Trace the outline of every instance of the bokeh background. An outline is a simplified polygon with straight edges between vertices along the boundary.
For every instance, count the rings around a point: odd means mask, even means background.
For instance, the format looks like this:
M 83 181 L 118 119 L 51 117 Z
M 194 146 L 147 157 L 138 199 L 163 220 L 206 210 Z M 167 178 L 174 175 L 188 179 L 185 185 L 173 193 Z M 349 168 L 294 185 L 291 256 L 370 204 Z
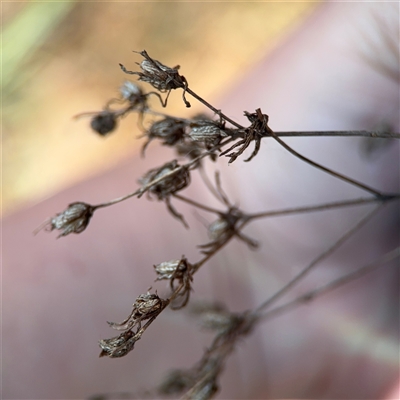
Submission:
M 243 74 L 283 40 L 318 6 L 318 2 L 259 2 L 255 3 L 197 2 L 81 2 L 75 1 L 33 2 L 2 2 L 3 41 L 2 46 L 2 131 L 3 167 L 2 214 L 7 215 L 41 200 L 70 185 L 109 168 L 137 151 L 142 142 L 137 140 L 139 133 L 134 115 L 123 120 L 117 134 L 104 139 L 91 132 L 88 118 L 72 119 L 82 112 L 99 110 L 107 101 L 117 95 L 119 86 L 128 77 L 117 67 L 120 62 L 132 70 L 141 57 L 131 51 L 145 49 L 155 58 L 170 66 L 181 65 L 181 72 L 197 92 L 211 101 L 216 101 Z M 185 108 L 178 93 L 173 93 L 168 107 L 168 113 L 184 116 L 202 110 L 194 102 L 191 111 Z

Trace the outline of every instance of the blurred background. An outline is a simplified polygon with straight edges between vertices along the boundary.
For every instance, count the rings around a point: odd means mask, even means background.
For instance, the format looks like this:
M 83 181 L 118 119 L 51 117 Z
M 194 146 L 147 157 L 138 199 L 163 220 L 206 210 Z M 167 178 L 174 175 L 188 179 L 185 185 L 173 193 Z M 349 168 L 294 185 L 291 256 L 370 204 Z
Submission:
M 131 51 L 146 49 L 152 57 L 171 67 L 181 65 L 181 72 L 195 91 L 210 101 L 216 100 L 243 74 L 283 40 L 318 6 L 318 2 L 215 3 L 203 2 L 99 2 L 58 1 L 52 2 L 2 2 L 3 41 L 2 46 L 2 122 L 3 174 L 2 213 L 8 215 L 23 207 L 33 204 L 65 187 L 94 175 L 129 157 L 144 142 L 136 140 L 139 135 L 135 116 L 131 115 L 122 121 L 117 133 L 106 138 L 100 137 L 89 129 L 89 118 L 72 119 L 79 113 L 100 110 L 108 100 L 118 95 L 118 89 L 127 76 L 120 69 L 117 63 L 122 63 L 129 69 L 136 69 L 141 57 Z M 179 93 L 172 93 L 167 113 L 183 116 L 204 110 L 192 102 L 192 109 L 186 109 Z

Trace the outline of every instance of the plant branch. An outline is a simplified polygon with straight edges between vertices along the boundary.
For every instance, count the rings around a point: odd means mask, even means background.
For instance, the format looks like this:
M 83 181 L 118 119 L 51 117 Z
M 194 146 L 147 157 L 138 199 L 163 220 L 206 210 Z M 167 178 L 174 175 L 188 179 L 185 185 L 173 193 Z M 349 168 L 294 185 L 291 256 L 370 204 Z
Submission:
M 315 267 L 322 261 L 332 254 L 336 250 L 357 231 L 369 220 L 379 211 L 381 210 L 384 204 L 381 204 L 368 213 L 359 221 L 342 235 L 334 244 L 324 251 L 317 257 L 305 268 L 289 282 L 279 290 L 272 296 L 260 305 L 254 312 L 261 312 L 261 311 L 275 302 L 286 293 L 290 289 L 302 279 Z
M 276 141 L 288 151 L 295 156 L 305 162 L 344 181 L 349 183 L 373 194 L 378 197 L 385 197 L 381 192 L 348 177 L 332 170 L 317 163 L 302 155 L 293 149 L 278 137 L 275 133 L 271 131 L 270 134 Z
M 316 289 L 306 293 L 289 302 L 278 307 L 274 308 L 258 317 L 264 320 L 280 315 L 294 308 L 302 303 L 305 303 L 346 284 L 352 281 L 356 280 L 389 262 L 400 257 L 400 247 L 398 247 L 365 266 L 359 268 L 352 272 L 330 282 Z
M 208 108 L 225 120 L 234 126 L 235 126 L 240 129 L 241 129 L 245 128 L 239 124 L 228 117 L 219 110 L 214 107 L 209 103 L 198 95 L 188 87 L 185 91 L 190 94 L 203 104 Z
M 294 214 L 298 214 L 308 212 L 321 211 L 338 208 L 352 206 L 360 205 L 378 202 L 382 201 L 383 202 L 398 199 L 400 198 L 400 194 L 396 194 L 389 198 L 383 198 L 383 199 L 374 197 L 372 198 L 363 198 L 352 200 L 342 201 L 322 204 L 320 205 L 309 206 L 290 208 L 263 212 L 251 214 L 246 214 L 247 219 L 250 220 L 260 218 L 279 216 Z

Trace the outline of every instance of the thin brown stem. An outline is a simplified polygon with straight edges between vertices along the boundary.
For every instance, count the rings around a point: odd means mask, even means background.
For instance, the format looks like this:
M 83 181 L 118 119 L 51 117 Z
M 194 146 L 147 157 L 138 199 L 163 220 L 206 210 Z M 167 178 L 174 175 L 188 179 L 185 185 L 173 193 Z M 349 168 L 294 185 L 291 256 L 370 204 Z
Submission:
M 332 254 L 336 250 L 368 221 L 379 211 L 380 211 L 384 204 L 381 204 L 373 209 L 372 212 L 367 213 L 364 217 L 342 235 L 336 242 L 323 252 L 317 257 L 306 267 L 298 274 L 277 292 L 258 307 L 254 312 L 259 312 L 274 303 L 286 293 L 301 280 L 315 267 L 322 261 Z
M 181 195 L 177 194 L 173 194 L 173 198 L 174 197 L 195 207 L 202 209 L 202 210 L 216 214 L 220 214 L 222 212 L 220 211 L 204 205 L 193 200 L 185 197 Z
M 270 133 L 273 138 L 288 151 L 295 156 L 305 162 L 344 181 L 358 187 L 375 195 L 379 197 L 383 197 L 384 196 L 381 192 L 348 177 L 332 170 L 317 163 L 302 155 L 293 149 L 278 137 L 275 133 L 271 131 Z
M 398 247 L 365 266 L 359 268 L 352 272 L 332 281 L 325 285 L 304 294 L 289 302 L 264 313 L 259 317 L 265 320 L 280 315 L 296 307 L 302 303 L 307 302 L 316 298 L 348 283 L 358 279 L 367 274 L 381 267 L 387 263 L 395 259 L 400 257 L 400 247 Z
M 212 105 L 202 98 L 189 88 L 187 88 L 186 91 L 211 110 L 216 114 L 220 116 L 221 118 L 240 129 L 241 129 L 245 128 L 239 124 L 228 117 L 219 110 L 212 106 Z
M 273 132 L 279 137 L 366 137 L 373 138 L 396 139 L 400 139 L 400 133 L 382 132 L 369 131 L 361 130 L 350 130 L 346 131 L 291 131 Z M 265 136 L 268 137 L 269 135 Z
M 374 203 L 382 201 L 383 202 L 398 199 L 400 198 L 400 194 L 396 194 L 389 198 L 383 198 L 383 199 L 374 197 L 372 198 L 363 198 L 352 200 L 336 202 L 322 204 L 320 205 L 309 206 L 299 207 L 277 210 L 263 212 L 251 214 L 246 214 L 246 218 L 250 220 L 260 218 L 271 217 L 310 212 L 321 211 L 338 208 L 352 206 Z

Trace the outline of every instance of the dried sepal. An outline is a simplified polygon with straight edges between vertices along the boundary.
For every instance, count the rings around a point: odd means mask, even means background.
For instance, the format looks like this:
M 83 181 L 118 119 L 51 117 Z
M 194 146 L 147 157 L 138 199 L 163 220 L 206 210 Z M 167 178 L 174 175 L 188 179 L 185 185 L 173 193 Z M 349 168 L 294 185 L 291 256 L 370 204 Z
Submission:
M 160 139 L 163 145 L 173 146 L 182 139 L 185 134 L 185 123 L 181 120 L 175 118 L 169 117 L 160 120 L 153 123 L 146 133 L 148 140 L 144 145 L 142 149 L 142 154 L 153 139 Z
M 249 120 L 251 124 L 248 128 L 244 129 L 243 133 L 244 137 L 238 142 L 226 150 L 225 150 L 219 155 L 221 156 L 225 155 L 230 158 L 228 163 L 234 162 L 249 146 L 252 141 L 255 141 L 255 147 L 251 155 L 244 161 L 247 162 L 249 161 L 257 155 L 260 149 L 261 143 L 261 139 L 264 137 L 269 136 L 272 131 L 268 125 L 269 116 L 265 114 L 262 114 L 261 109 L 257 109 L 255 113 L 244 112 L 244 114 Z M 233 148 L 234 149 L 238 147 L 240 148 L 236 152 L 232 152 Z
M 99 357 L 107 356 L 111 358 L 117 358 L 122 357 L 128 354 L 134 347 L 134 345 L 138 339 L 134 333 L 130 330 L 128 330 L 115 337 L 108 339 L 104 339 L 99 341 L 99 345 L 102 350 Z
M 190 103 L 185 99 L 185 92 L 188 86 L 188 84 L 184 76 L 178 74 L 179 66 L 171 68 L 166 66 L 158 61 L 151 58 L 144 49 L 140 54 L 145 58 L 139 65 L 143 72 L 129 71 L 120 63 L 121 68 L 125 73 L 130 74 L 138 75 L 140 81 L 147 82 L 153 86 L 153 87 L 161 92 L 168 92 L 174 89 L 180 88 L 184 89 L 183 95 L 183 99 L 187 107 L 190 107 Z
M 113 329 L 120 330 L 130 330 L 137 326 L 137 331 L 139 331 L 141 327 L 141 322 L 155 317 L 164 309 L 166 305 L 166 301 L 162 299 L 156 294 L 152 294 L 148 291 L 146 294 L 142 294 L 138 296 L 135 302 L 131 313 L 128 318 L 120 323 L 108 322 L 108 323 Z
M 188 262 L 186 258 L 183 255 L 182 258 L 178 260 L 171 260 L 167 262 L 163 262 L 154 266 L 157 276 L 157 280 L 163 280 L 165 279 L 170 280 L 170 286 L 172 291 L 179 289 L 179 292 L 175 296 L 174 300 L 179 300 L 174 302 L 170 305 L 172 309 L 179 309 L 184 307 L 188 303 L 192 287 L 194 266 Z M 176 280 L 179 283 L 175 283 Z
M 70 203 L 66 210 L 52 218 L 43 226 L 45 230 L 50 231 L 57 230 L 62 231 L 58 237 L 66 236 L 71 233 L 75 233 L 78 234 L 85 230 L 89 223 L 95 209 L 94 207 L 86 203 L 80 202 Z

